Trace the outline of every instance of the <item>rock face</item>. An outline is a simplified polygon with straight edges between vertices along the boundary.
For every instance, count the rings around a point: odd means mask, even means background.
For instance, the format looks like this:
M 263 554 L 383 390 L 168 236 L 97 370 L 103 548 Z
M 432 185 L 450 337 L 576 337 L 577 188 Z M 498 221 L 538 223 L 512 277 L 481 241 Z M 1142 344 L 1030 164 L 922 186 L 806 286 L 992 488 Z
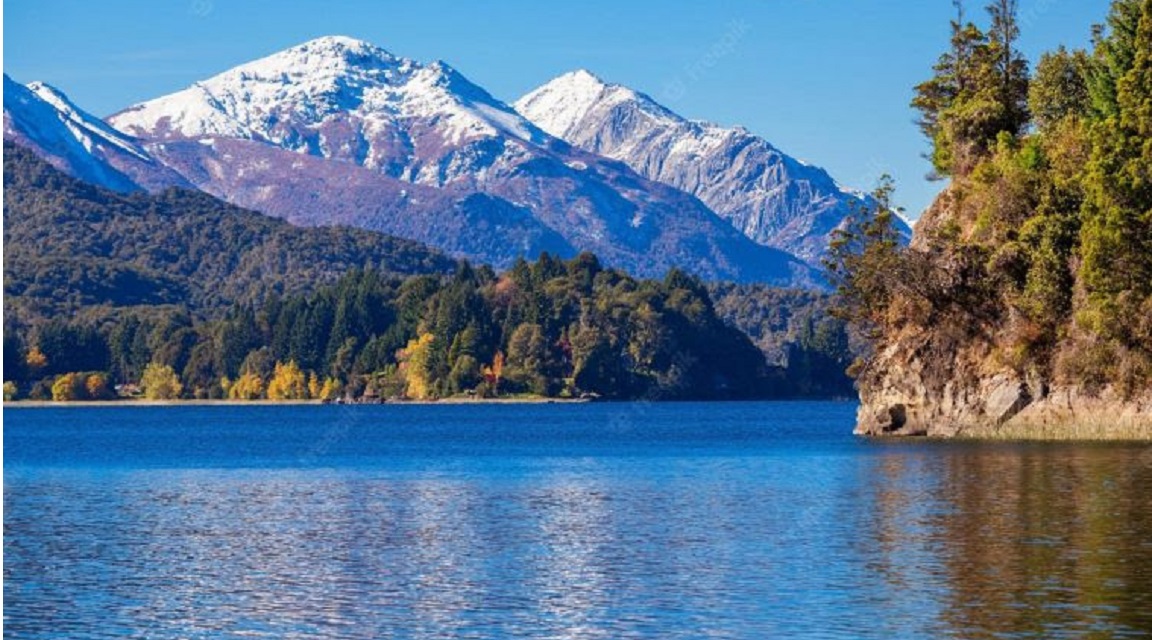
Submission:
M 1009 429 L 1024 411 L 1038 402 L 1044 402 L 1050 393 L 1041 382 L 989 365 L 990 350 L 980 345 L 945 344 L 939 337 L 910 334 L 889 345 L 873 358 L 859 380 L 861 399 L 856 433 L 863 435 L 892 436 L 923 435 L 943 437 L 986 435 Z
M 646 177 L 693 194 L 748 237 L 760 244 L 786 250 L 817 266 L 826 254 L 831 232 L 871 200 L 842 187 L 823 169 L 802 163 L 743 128 L 728 128 L 684 118 L 661 105 L 648 96 L 621 85 L 606 83 L 585 70 L 564 74 L 517 100 L 515 108 L 544 131 L 594 153 L 622 161 Z M 897 221 L 906 238 L 912 233 L 903 221 Z
M 1152 391 L 1136 397 L 1120 395 L 1115 389 L 1107 388 L 1090 393 L 1075 387 L 1050 387 L 1006 369 L 969 378 L 962 365 L 953 376 L 945 379 L 923 373 L 929 366 L 921 360 L 882 358 L 875 371 L 860 381 L 861 399 L 856 434 L 871 436 L 922 436 L 941 437 L 1079 439 L 1152 438 Z

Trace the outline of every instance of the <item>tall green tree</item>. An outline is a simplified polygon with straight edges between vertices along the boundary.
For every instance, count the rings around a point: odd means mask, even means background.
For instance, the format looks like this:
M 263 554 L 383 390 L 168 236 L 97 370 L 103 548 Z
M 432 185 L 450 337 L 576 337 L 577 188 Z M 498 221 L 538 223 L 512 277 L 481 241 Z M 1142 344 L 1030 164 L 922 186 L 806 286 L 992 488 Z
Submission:
M 993 123 L 990 140 L 994 140 L 1000 133 L 1005 132 L 1017 136 L 1021 134 L 1030 122 L 1028 101 L 1029 85 L 1029 67 L 1026 59 L 1018 47 L 1020 32 L 1018 20 L 1018 0 L 995 0 L 986 7 L 991 19 L 988 37 L 988 59 L 1000 121 Z
M 902 274 L 900 241 L 892 219 L 896 215 L 892 202 L 895 186 L 893 179 L 885 173 L 873 194 L 875 206 L 863 209 L 850 219 L 845 227 L 834 232 L 825 266 L 838 293 L 834 314 L 870 332 L 883 323 Z
M 995 0 L 986 7 L 991 23 L 987 33 L 965 19 L 963 0 L 953 0 L 958 14 L 951 24 L 951 49 L 941 55 L 933 69 L 933 77 L 918 85 L 911 105 L 920 112 L 919 126 L 932 145 L 931 160 L 936 177 L 966 174 L 993 149 L 1001 133 L 1018 136 L 1029 123 L 1028 98 L 1029 69 L 1026 60 L 1018 48 L 1019 30 L 1016 0 Z
M 1131 2 L 1116 2 L 1109 20 L 1115 31 L 1099 36 L 1097 60 L 1110 60 L 1105 74 L 1095 76 L 1094 99 L 1115 94 L 1115 110 L 1096 123 L 1092 129 L 1093 148 L 1085 182 L 1087 197 L 1084 205 L 1081 241 L 1083 256 L 1082 277 L 1089 296 L 1088 324 L 1107 336 L 1152 353 L 1152 341 L 1143 335 L 1142 323 L 1131 321 L 1152 315 L 1152 190 L 1152 0 L 1141 0 L 1135 33 L 1129 33 L 1133 7 Z M 1129 67 L 1124 69 L 1119 66 L 1129 45 L 1133 53 Z M 1114 89 L 1105 89 L 1101 83 L 1106 78 L 1115 78 Z
M 1113 0 L 1110 12 L 1104 24 L 1095 26 L 1093 34 L 1094 48 L 1093 62 L 1088 79 L 1088 85 L 1093 107 L 1101 118 L 1117 116 L 1120 110 L 1118 91 L 1119 81 L 1134 65 L 1138 47 L 1136 42 L 1141 16 L 1143 0 Z
M 1038 64 L 1029 89 L 1028 99 L 1030 111 L 1039 130 L 1044 131 L 1070 117 L 1085 117 L 1089 115 L 1092 105 L 1088 87 L 1088 78 L 1090 59 L 1084 51 L 1069 51 L 1061 45 L 1056 51 L 1043 54 Z

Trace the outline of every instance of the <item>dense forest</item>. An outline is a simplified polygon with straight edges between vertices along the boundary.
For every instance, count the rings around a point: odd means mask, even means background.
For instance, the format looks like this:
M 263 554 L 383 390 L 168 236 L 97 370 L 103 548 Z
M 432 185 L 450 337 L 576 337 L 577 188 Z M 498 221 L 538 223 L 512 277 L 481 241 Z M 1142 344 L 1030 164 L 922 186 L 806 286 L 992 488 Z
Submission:
M 567 262 L 545 255 L 533 263 L 521 261 L 503 275 L 462 263 L 452 276 L 388 277 L 374 270 L 356 271 L 312 293 L 270 298 L 260 306 L 235 305 L 219 320 L 196 322 L 185 313 L 125 313 L 108 327 L 84 326 L 57 318 L 39 328 L 33 345 L 21 344 L 16 334 L 6 334 L 6 373 L 16 381 L 31 381 L 30 397 L 66 399 L 106 396 L 116 381 L 139 381 L 148 397 L 255 398 L 289 399 L 353 397 L 430 399 L 462 394 L 626 398 L 745 398 L 763 396 L 782 380 L 769 378 L 763 356 L 745 335 L 716 318 L 708 293 L 700 281 L 675 270 L 662 282 L 637 280 L 603 267 L 587 253 Z
M 109 399 L 128 392 L 159 398 L 303 399 L 370 398 L 432 399 L 457 395 L 634 398 L 731 398 L 851 395 L 852 388 L 842 371 L 850 360 L 843 322 L 827 316 L 828 295 L 747 285 L 704 284 L 683 272 L 671 271 L 663 281 L 638 280 L 604 266 L 589 253 L 566 262 L 545 254 L 534 262 L 521 261 L 504 274 L 456 261 L 416 244 L 375 233 L 336 228 L 300 228 L 222 203 L 204 194 L 173 190 L 156 195 L 112 193 L 66 177 L 22 148 L 5 145 L 5 296 L 4 373 L 6 397 L 45 399 Z
M 1018 49 L 1021 25 L 1015 0 L 997 0 L 987 5 L 984 27 L 970 20 L 959 0 L 949 48 L 940 57 L 932 77 L 918 86 L 913 104 L 932 149 L 928 155 L 935 175 L 951 182 L 919 224 L 912 247 L 901 249 L 884 214 L 858 222 L 839 235 L 830 268 L 840 288 L 840 312 L 889 354 L 904 351 L 922 367 L 939 367 L 929 378 L 943 382 L 956 378 L 958 352 L 979 358 L 972 371 L 1013 370 L 1034 389 L 1020 398 L 1025 403 L 1055 385 L 1094 393 L 1105 389 L 1127 398 L 1152 388 L 1152 0 L 1115 0 L 1104 24 L 1095 28 L 1092 51 L 1055 50 L 1042 56 L 1033 70 Z M 896 389 L 892 363 L 869 358 L 859 366 L 862 389 Z M 890 205 L 893 185 L 887 180 L 875 194 L 882 204 Z
M 726 322 L 743 332 L 764 354 L 769 365 L 782 370 L 787 389 L 785 394 L 796 397 L 851 398 L 856 396 L 855 384 L 848 371 L 861 350 L 866 348 L 866 342 L 851 332 L 847 322 L 833 313 L 834 297 L 825 292 L 800 289 L 782 289 L 760 284 L 708 283 L 708 288 L 718 315 Z
M 117 193 L 68 177 L 20 146 L 4 142 L 4 283 L 6 323 L 36 323 L 46 318 L 74 315 L 85 309 L 139 305 L 182 305 L 199 318 L 238 303 L 260 302 L 270 294 L 284 295 L 334 281 L 353 268 L 372 268 L 395 274 L 453 273 L 456 261 L 419 243 L 369 231 L 341 227 L 299 228 L 274 218 L 235 207 L 200 192 L 172 189 L 156 195 Z

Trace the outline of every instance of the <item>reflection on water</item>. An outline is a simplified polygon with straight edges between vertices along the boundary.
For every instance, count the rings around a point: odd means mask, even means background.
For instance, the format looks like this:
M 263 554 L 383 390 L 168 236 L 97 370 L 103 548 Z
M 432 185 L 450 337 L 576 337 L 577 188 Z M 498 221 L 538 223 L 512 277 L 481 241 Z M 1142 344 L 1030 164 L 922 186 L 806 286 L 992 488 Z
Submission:
M 673 449 L 663 456 L 532 456 L 382 468 L 168 469 L 21 467 L 5 471 L 5 637 L 292 638 L 629 638 L 1132 638 L 1152 636 L 1152 456 L 1137 446 L 848 443 L 808 449 L 788 440 L 750 445 L 743 454 Z

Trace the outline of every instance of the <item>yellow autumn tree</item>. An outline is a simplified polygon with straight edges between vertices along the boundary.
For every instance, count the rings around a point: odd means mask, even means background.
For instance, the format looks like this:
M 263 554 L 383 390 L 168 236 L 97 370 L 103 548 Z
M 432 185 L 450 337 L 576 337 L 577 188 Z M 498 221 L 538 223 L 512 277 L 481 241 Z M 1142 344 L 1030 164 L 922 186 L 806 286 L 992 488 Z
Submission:
M 259 375 L 251 372 L 247 372 L 240 375 L 235 381 L 231 383 L 228 389 L 228 398 L 235 400 L 255 400 L 259 399 L 263 396 L 264 388 L 264 384 Z
M 56 378 L 51 388 L 52 398 L 55 401 L 62 402 L 78 400 L 82 399 L 84 391 L 83 378 L 80 374 L 72 373 L 67 373 Z
M 314 371 L 309 374 L 307 388 L 308 386 L 308 396 L 313 399 L 320 399 L 322 388 L 321 383 L 316 373 Z
M 140 384 L 145 398 L 152 400 L 166 400 L 178 398 L 183 391 L 183 387 L 177 375 L 171 366 L 152 362 L 147 365 L 143 373 Z
M 505 356 L 501 351 L 497 351 L 490 366 L 484 366 L 481 371 L 482 376 L 493 394 L 498 394 L 500 383 L 503 376 L 503 372 L 505 363 Z
M 87 376 L 84 385 L 87 397 L 92 400 L 107 400 L 113 398 L 114 394 L 106 375 L 102 373 L 94 373 Z
M 47 358 L 43 353 L 38 346 L 33 346 L 29 351 L 26 356 L 25 362 L 34 374 L 38 372 L 47 366 L 48 363 Z
M 343 390 L 343 386 L 338 379 L 331 377 L 326 377 L 322 386 L 316 397 L 322 400 L 329 401 L 337 399 Z
M 411 340 L 399 355 L 402 362 L 406 385 L 406 395 L 412 399 L 422 400 L 430 398 L 432 394 L 431 383 L 431 359 L 434 336 L 429 333 L 425 333 L 416 338 Z
M 308 391 L 304 374 L 294 360 L 287 363 L 276 362 L 273 375 L 267 386 L 267 397 L 271 400 L 294 400 L 307 399 Z

